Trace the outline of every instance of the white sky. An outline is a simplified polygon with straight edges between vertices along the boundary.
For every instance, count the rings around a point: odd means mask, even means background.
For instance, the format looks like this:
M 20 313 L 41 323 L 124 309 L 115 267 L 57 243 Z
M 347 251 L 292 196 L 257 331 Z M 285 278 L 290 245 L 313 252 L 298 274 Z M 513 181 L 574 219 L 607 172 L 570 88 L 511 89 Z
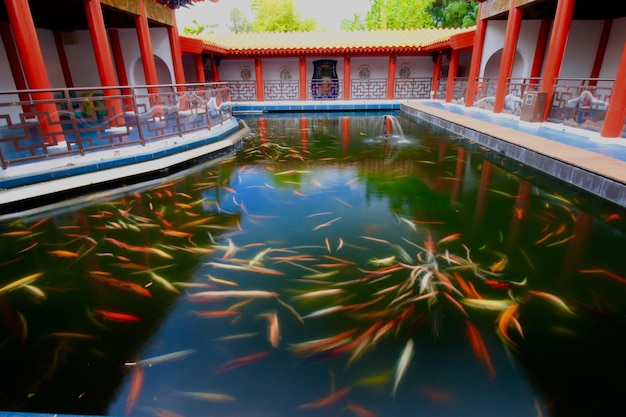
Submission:
M 370 0 L 293 0 L 300 18 L 316 18 L 319 28 L 324 28 L 328 30 L 338 30 L 342 19 L 351 19 L 356 12 L 364 19 L 370 7 Z M 217 3 L 206 0 L 187 8 L 181 8 L 176 11 L 177 26 L 181 32 L 185 26 L 194 27 L 193 20 L 201 24 L 219 24 L 214 32 L 229 32 L 230 20 L 230 11 L 235 8 L 245 13 L 251 22 L 254 18 L 250 10 L 250 0 L 221 0 Z

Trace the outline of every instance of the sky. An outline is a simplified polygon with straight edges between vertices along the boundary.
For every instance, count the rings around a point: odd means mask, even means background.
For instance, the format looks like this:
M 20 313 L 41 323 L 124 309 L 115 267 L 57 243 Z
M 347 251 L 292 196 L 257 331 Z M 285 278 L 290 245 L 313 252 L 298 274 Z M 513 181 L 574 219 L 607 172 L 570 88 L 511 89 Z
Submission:
M 217 3 L 207 0 L 196 3 L 192 7 L 177 9 L 176 14 L 177 24 L 180 31 L 186 26 L 195 27 L 193 20 L 201 24 L 219 24 L 214 31 L 218 33 L 229 33 L 230 19 L 230 11 L 235 8 L 245 13 L 250 21 L 255 18 L 250 9 L 250 0 L 221 0 Z M 319 27 L 328 30 L 338 30 L 342 19 L 347 19 L 351 20 L 355 13 L 359 13 L 363 19 L 370 7 L 370 0 L 294 0 L 295 7 L 301 18 L 316 18 Z

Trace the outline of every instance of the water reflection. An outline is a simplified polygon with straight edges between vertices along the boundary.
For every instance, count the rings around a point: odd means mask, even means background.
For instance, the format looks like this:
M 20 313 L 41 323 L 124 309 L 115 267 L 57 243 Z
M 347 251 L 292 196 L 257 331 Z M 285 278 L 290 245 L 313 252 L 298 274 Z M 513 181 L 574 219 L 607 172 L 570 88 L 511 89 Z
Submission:
M 256 134 L 237 155 L 156 182 L 110 194 L 92 196 L 74 207 L 4 221 L 0 241 L 3 375 L 0 406 L 7 410 L 119 415 L 250 415 L 414 415 L 416 406 L 426 415 L 618 415 L 622 409 L 624 320 L 623 212 L 567 188 L 555 188 L 552 180 L 441 131 L 397 117 L 405 143 L 395 143 L 381 131 L 381 114 L 372 117 L 317 114 L 247 119 Z

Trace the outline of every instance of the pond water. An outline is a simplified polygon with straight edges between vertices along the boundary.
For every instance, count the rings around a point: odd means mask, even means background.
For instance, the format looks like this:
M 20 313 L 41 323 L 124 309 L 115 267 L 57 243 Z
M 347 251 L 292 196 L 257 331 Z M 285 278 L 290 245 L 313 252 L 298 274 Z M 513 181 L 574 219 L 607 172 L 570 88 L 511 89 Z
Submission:
M 427 124 L 381 114 L 310 114 L 245 116 L 253 133 L 235 154 L 156 181 L 75 199 L 66 204 L 3 219 L 0 229 L 0 409 L 47 413 L 152 416 L 573 416 L 625 415 L 626 280 L 624 211 Z

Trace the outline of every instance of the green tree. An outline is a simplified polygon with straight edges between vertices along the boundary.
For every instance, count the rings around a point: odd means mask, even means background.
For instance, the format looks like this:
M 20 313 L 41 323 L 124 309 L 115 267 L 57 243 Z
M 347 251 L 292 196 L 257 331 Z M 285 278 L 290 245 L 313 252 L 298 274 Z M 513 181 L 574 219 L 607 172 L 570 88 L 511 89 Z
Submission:
M 366 23 L 364 22 L 359 14 L 354 14 L 352 20 L 346 19 L 342 19 L 340 25 L 341 30 L 351 31 L 366 30 L 367 28 Z
M 295 8 L 294 0 L 252 0 L 251 4 L 251 8 L 255 15 L 255 19 L 252 24 L 252 32 L 282 32 L 305 31 L 311 31 L 316 29 L 317 23 L 315 19 L 301 19 Z
M 248 32 L 252 32 L 252 24 L 247 18 L 243 12 L 236 8 L 235 8 L 230 11 L 230 16 L 231 26 L 229 27 L 231 32 L 235 33 Z
M 201 24 L 196 20 L 191 21 L 195 24 L 195 27 L 190 27 L 186 26 L 182 29 L 184 34 L 195 35 L 199 35 L 205 33 L 213 33 L 215 28 L 218 26 L 215 24 L 209 25 L 205 24 Z
M 373 0 L 369 11 L 366 18 L 366 25 L 368 30 L 385 29 L 403 29 L 424 28 L 433 27 L 434 25 L 429 9 L 433 0 Z
M 475 0 L 431 0 L 431 6 L 427 9 L 433 18 L 435 26 L 440 27 L 467 27 L 475 25 L 476 21 L 479 3 Z

